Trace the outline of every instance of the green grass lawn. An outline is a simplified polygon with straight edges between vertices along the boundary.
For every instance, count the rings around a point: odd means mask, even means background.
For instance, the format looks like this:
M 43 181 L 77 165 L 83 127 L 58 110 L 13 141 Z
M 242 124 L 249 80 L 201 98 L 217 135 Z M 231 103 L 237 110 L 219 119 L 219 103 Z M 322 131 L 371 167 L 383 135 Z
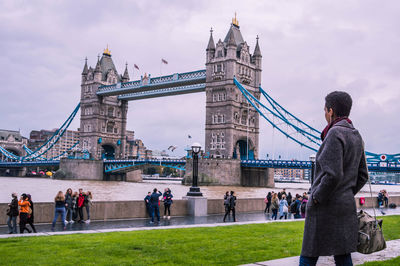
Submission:
M 24 237 L 0 239 L 0 265 L 79 265 L 83 264 L 118 265 L 144 265 L 148 264 L 181 265 L 234 265 L 268 260 L 299 255 L 301 248 L 304 222 L 299 221 L 295 222 L 258 224 L 205 228 L 200 227 L 196 228 L 138 231 L 89 234 L 79 234 L 54 236 Z M 400 216 L 386 216 L 384 220 L 384 226 L 385 238 L 388 240 L 400 238 Z

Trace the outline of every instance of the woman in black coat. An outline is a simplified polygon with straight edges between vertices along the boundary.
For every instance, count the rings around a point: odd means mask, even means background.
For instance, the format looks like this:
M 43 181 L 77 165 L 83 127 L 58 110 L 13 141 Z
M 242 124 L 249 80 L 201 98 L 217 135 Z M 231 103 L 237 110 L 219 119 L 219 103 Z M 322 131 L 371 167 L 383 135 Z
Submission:
M 306 216 L 300 265 L 315 265 L 319 256 L 335 256 L 336 265 L 352 265 L 350 253 L 356 251 L 358 240 L 358 225 L 356 205 L 354 196 L 364 185 L 368 179 L 368 175 L 362 138 L 348 117 L 350 113 L 352 102 L 350 95 L 344 92 L 332 92 L 325 97 L 325 117 L 328 123 L 321 135 L 322 143 L 316 155 L 315 173 L 311 189 L 311 195 L 306 207 Z
M 30 206 L 30 207 L 32 211 L 32 212 L 29 216 L 28 214 L 27 225 L 28 223 L 31 227 L 34 233 L 36 233 L 37 232 L 35 227 L 34 224 L 34 205 L 32 201 L 31 195 L 29 194 L 27 194 L 28 200 L 31 205 Z M 26 230 L 30 233 L 31 231 L 27 228 L 25 226 L 25 230 Z

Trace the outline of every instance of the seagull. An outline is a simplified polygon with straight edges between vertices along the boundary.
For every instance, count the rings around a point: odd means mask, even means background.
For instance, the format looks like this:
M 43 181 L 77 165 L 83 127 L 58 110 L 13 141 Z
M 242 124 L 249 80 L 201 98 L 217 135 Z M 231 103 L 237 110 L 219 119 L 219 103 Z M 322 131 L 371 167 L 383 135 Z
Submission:
M 172 145 L 168 147 L 168 150 L 171 150 L 172 152 L 178 147 L 176 146 Z

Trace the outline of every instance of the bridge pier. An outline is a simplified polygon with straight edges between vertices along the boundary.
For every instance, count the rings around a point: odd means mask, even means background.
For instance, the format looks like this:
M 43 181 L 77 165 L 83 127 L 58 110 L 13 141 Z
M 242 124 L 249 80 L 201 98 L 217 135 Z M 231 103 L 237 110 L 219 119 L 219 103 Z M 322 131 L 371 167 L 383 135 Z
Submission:
M 213 185 L 236 186 L 268 187 L 274 187 L 274 172 L 273 168 L 249 167 L 241 167 L 241 161 L 237 159 L 224 159 L 210 158 L 212 159 L 199 158 L 198 177 L 198 185 Z M 192 166 L 193 162 L 190 158 L 186 163 L 186 171 L 183 184 L 190 185 L 192 181 Z
M 60 161 L 60 169 L 62 173 L 61 175 L 55 175 L 55 178 L 65 179 L 88 180 L 104 180 L 104 169 L 102 160 L 94 160 L 76 159 L 72 159 L 62 158 Z
M 241 175 L 242 179 L 241 184 L 242 186 L 253 187 L 273 187 L 275 186 L 274 181 L 274 169 L 272 168 L 259 168 L 253 167 L 255 168 L 247 167 L 242 167 L 241 171 Z

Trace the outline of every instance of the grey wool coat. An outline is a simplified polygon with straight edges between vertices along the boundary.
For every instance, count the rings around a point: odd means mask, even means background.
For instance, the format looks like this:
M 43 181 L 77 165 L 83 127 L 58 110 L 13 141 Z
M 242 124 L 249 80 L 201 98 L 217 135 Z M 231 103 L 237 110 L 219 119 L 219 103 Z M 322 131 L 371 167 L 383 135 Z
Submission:
M 311 188 L 311 194 L 306 207 L 306 215 L 302 249 L 301 255 L 311 257 L 321 256 L 340 255 L 347 254 L 356 251 L 358 240 L 358 225 L 356 205 L 354 197 L 357 192 L 364 186 L 368 179 L 368 172 L 365 160 L 363 141 L 359 133 L 353 126 L 345 120 L 341 120 L 334 125 L 328 132 L 317 153 L 316 160 L 314 180 Z

